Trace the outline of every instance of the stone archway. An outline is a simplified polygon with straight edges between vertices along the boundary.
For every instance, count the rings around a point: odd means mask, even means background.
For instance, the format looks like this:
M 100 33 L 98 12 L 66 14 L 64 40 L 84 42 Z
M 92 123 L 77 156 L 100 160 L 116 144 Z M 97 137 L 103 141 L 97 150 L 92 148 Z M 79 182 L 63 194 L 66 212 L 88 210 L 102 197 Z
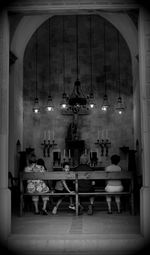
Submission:
M 24 103 L 22 101 L 23 95 L 22 97 L 23 79 L 23 62 L 24 52 L 29 40 L 38 27 L 53 15 L 39 15 L 37 16 L 27 16 L 23 17 L 18 26 L 16 30 L 12 39 L 11 46 L 11 50 L 18 58 L 15 64 L 14 63 L 13 71 L 10 78 L 11 84 L 14 89 L 14 98 L 11 99 L 14 105 L 14 107 L 20 109 L 19 115 L 17 114 L 14 116 L 17 128 L 15 129 L 19 135 L 19 137 L 12 136 L 14 140 L 9 143 L 13 143 L 19 139 L 23 145 L 23 126 L 19 126 L 23 121 L 23 106 L 20 107 L 20 103 Z M 132 62 L 133 84 L 134 88 L 138 88 L 136 92 L 135 97 L 139 97 L 139 87 L 138 83 L 139 83 L 137 76 L 138 70 L 138 63 L 136 57 L 138 54 L 138 38 L 137 31 L 133 23 L 129 17 L 125 14 L 106 13 L 98 11 L 93 11 L 93 14 L 100 15 L 114 25 L 119 31 L 122 35 L 125 40 L 126 41 L 130 51 Z M 16 89 L 19 93 L 20 100 L 15 100 L 15 96 L 19 97 L 18 96 L 18 92 L 15 94 Z M 135 125 L 139 127 L 141 124 L 134 121 Z M 137 136 L 138 131 L 134 136 Z M 122 20 L 122 22 L 119 21 Z
M 22 101 L 23 76 L 23 62 L 24 52 L 29 40 L 38 27 L 43 23 L 49 18 L 54 15 L 37 15 L 35 16 L 24 16 L 21 20 L 16 30 L 12 39 L 11 46 L 11 51 L 17 56 L 17 60 L 10 75 L 10 82 L 14 90 L 14 99 L 11 100 L 17 105 L 13 105 L 17 109 L 21 109 L 17 112 L 17 116 L 18 117 L 14 116 L 17 127 L 17 131 L 18 137 L 15 137 L 15 133 L 12 138 L 16 141 L 19 139 L 23 145 L 23 127 L 18 126 L 22 123 L 23 115 L 23 109 L 20 104 Z M 133 82 L 133 86 L 136 90 L 135 97 L 139 99 L 139 79 L 137 78 L 138 68 L 138 63 L 136 57 L 138 54 L 138 36 L 136 28 L 132 21 L 127 14 L 118 13 L 117 15 L 114 13 L 103 12 L 97 11 L 93 11 L 93 14 L 100 15 L 114 25 L 119 31 L 122 35 L 126 42 L 129 48 L 131 56 L 132 64 Z M 137 121 L 135 117 L 136 113 L 134 111 L 134 130 L 141 125 L 137 125 Z M 140 132 L 136 131 L 135 134 L 135 141 Z M 19 96 L 20 100 L 15 100 L 15 95 Z M 10 141 L 12 145 L 15 143 Z M 13 115 L 11 113 L 11 118 Z M 20 121 L 18 118 L 19 115 Z M 62 14 L 66 14 L 65 12 Z M 16 92 L 17 87 L 17 94 Z M 18 93 L 19 90 L 19 95 Z M 13 126 L 12 129 L 13 131 Z

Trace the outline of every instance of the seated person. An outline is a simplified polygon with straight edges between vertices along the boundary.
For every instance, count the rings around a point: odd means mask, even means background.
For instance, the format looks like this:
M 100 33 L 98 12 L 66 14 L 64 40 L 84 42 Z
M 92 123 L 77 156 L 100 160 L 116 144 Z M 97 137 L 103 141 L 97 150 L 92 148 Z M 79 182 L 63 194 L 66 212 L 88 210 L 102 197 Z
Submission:
M 119 180 L 109 180 L 108 179 L 107 184 L 105 188 L 105 191 L 110 192 L 122 192 L 123 190 L 122 182 Z M 121 167 L 117 165 L 120 161 L 120 156 L 115 154 L 111 156 L 111 162 L 112 164 L 106 167 L 105 171 L 108 172 L 119 172 L 121 171 Z M 108 205 L 108 213 L 110 214 L 112 213 L 111 206 L 111 196 L 107 195 L 109 196 L 106 196 L 106 200 Z M 115 197 L 115 201 L 117 205 L 117 208 L 119 214 L 120 212 L 120 196 L 116 195 Z
M 87 192 L 94 192 L 94 188 L 95 182 L 90 180 L 78 180 L 78 192 L 82 193 Z M 84 155 L 81 155 L 80 159 L 80 163 L 76 168 L 77 171 L 90 171 L 92 170 L 90 166 L 88 165 L 89 161 L 87 155 L 83 154 Z M 90 203 L 88 207 L 88 212 L 87 210 L 88 215 L 92 215 L 93 213 L 94 196 L 91 196 L 89 197 Z M 79 201 L 79 213 L 81 214 L 84 208 L 83 207 Z
M 45 170 L 46 172 L 47 170 L 44 160 L 41 158 L 40 157 L 37 161 L 37 165 L 43 166 Z M 47 186 L 48 186 L 49 190 L 52 190 L 52 181 L 50 180 L 46 180 L 44 181 Z
M 55 192 L 60 193 L 65 193 L 66 191 L 70 193 L 74 193 L 74 191 L 71 191 L 70 188 L 73 188 L 73 181 L 69 180 L 58 180 L 60 181 L 56 181 L 55 190 Z M 57 214 L 57 211 L 59 206 L 63 200 L 65 196 L 61 196 L 58 200 L 52 211 L 52 214 Z M 70 171 L 70 168 L 69 163 L 65 162 L 63 165 L 63 171 L 67 171 L 66 172 Z M 73 202 L 73 198 L 72 196 L 68 197 L 70 198 L 70 203 L 69 208 L 75 210 L 75 207 Z
M 49 189 L 48 187 L 43 180 L 28 180 L 27 183 L 27 192 L 30 193 L 34 194 L 34 192 L 39 193 L 43 193 L 43 194 L 49 191 Z M 35 155 L 32 155 L 32 158 L 30 158 L 29 163 L 29 165 L 25 167 L 24 171 L 27 172 L 44 172 L 45 170 L 44 166 L 39 164 L 41 164 L 41 159 L 38 160 L 36 164 L 36 159 Z M 42 212 L 40 212 L 44 215 L 48 215 L 48 213 L 46 209 L 47 205 L 47 200 L 48 202 L 49 198 L 48 196 L 41 195 L 43 203 Z M 38 205 L 39 201 L 39 197 L 38 195 L 34 195 L 33 194 L 32 199 L 35 209 L 35 214 L 40 214 Z
M 31 147 L 27 148 L 26 147 L 25 156 L 26 166 L 29 166 L 30 164 L 30 159 L 31 161 L 34 157 L 35 158 L 34 148 L 29 148 Z

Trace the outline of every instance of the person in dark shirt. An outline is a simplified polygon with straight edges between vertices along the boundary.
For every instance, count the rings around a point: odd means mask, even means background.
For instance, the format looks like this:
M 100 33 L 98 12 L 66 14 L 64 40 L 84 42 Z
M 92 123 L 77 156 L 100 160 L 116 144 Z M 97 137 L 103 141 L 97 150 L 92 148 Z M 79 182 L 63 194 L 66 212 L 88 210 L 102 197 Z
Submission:
M 87 179 L 88 180 L 78 180 L 78 191 L 79 193 L 90 192 L 94 192 L 94 188 L 95 182 Z M 83 154 L 84 155 L 81 155 L 80 159 L 80 163 L 76 168 L 75 170 L 78 171 L 90 171 L 93 169 L 88 165 L 89 161 L 87 155 Z M 90 203 L 88 206 L 88 209 L 87 214 L 92 216 L 93 212 L 94 196 L 91 196 L 89 197 Z M 82 214 L 82 212 L 84 209 L 79 200 L 79 213 Z

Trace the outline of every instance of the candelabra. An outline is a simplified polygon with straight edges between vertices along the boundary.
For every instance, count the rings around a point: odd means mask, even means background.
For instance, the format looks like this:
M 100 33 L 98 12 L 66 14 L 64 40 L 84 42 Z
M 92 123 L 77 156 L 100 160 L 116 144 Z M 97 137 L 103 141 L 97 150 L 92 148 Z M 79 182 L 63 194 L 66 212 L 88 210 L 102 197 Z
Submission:
M 43 157 L 47 157 L 45 156 L 50 157 L 50 149 L 57 145 L 55 142 L 55 140 L 52 140 L 52 143 L 49 139 L 47 143 L 45 139 L 41 145 L 43 146 Z
M 109 139 L 104 139 L 106 140 L 103 139 L 99 140 L 99 138 L 95 144 L 100 146 L 101 148 L 101 156 L 104 156 L 104 149 L 105 151 L 105 155 L 107 158 L 109 151 L 109 149 L 111 145 L 111 141 L 110 143 Z
M 92 166 L 96 166 L 98 161 L 98 157 L 97 152 L 90 152 L 90 165 Z
M 71 156 L 70 158 L 68 157 L 63 157 L 61 164 L 62 168 L 64 166 L 62 165 L 66 162 L 69 163 L 69 166 L 72 166 L 73 164 Z

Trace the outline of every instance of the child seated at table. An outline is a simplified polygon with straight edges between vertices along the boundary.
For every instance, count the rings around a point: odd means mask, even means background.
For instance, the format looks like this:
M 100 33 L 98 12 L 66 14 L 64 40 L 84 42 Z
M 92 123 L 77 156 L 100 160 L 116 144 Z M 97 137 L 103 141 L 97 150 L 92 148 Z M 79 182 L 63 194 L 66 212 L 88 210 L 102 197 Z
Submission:
M 55 190 L 55 192 L 60 193 L 66 193 L 66 191 L 70 193 L 74 193 L 74 191 L 71 191 L 70 188 L 72 189 L 73 187 L 73 181 L 71 180 L 58 180 L 60 181 L 56 181 Z M 52 214 L 57 214 L 57 211 L 59 206 L 65 197 L 66 196 L 61 196 L 58 200 L 52 211 Z M 68 172 L 70 171 L 70 167 L 69 163 L 65 162 L 63 165 L 63 171 Z M 72 196 L 68 197 L 70 198 L 70 202 L 69 207 L 70 209 L 75 210 L 75 206 L 73 201 L 73 197 Z

